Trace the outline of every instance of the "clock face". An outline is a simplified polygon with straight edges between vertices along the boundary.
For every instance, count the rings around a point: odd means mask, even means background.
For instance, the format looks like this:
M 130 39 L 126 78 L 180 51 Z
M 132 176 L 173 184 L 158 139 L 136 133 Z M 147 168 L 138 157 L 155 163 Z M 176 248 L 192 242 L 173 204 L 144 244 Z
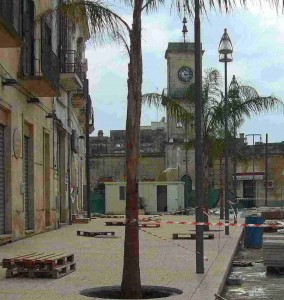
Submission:
M 193 77 L 193 70 L 192 72 L 191 68 L 187 67 L 181 67 L 178 72 L 178 78 L 183 82 L 189 82 Z

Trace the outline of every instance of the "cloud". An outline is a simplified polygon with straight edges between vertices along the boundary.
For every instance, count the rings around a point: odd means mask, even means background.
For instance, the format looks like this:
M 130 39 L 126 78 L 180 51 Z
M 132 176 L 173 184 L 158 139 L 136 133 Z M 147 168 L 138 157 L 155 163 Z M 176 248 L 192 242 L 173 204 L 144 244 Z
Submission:
M 284 58 L 284 16 L 276 13 L 275 9 L 271 9 L 267 3 L 262 2 L 262 8 L 259 8 L 259 0 L 249 2 L 249 10 L 239 8 L 228 15 L 212 12 L 208 12 L 208 19 L 202 17 L 202 41 L 205 52 L 203 58 L 203 69 L 210 67 L 218 68 L 223 75 L 224 65 L 218 62 L 218 48 L 219 42 L 225 28 L 227 28 L 234 47 L 234 61 L 228 65 L 228 82 L 234 73 L 241 82 L 251 85 L 257 89 L 261 95 L 269 95 L 274 94 L 279 97 L 283 96 L 284 88 L 284 80 L 282 62 Z M 94 100 L 94 106 L 96 117 L 96 129 L 123 129 L 125 125 L 127 88 L 126 83 L 128 58 L 122 46 L 112 44 L 107 46 L 87 49 L 87 55 L 89 62 L 89 69 L 88 76 L 90 80 L 91 94 Z M 158 12 L 143 17 L 143 38 L 142 42 L 144 63 L 143 78 L 143 92 L 163 91 L 167 83 L 167 66 L 164 56 L 168 42 L 180 42 L 182 37 L 181 30 L 182 26 L 180 18 L 173 12 L 170 16 L 169 7 Z M 271 114 L 266 117 L 258 117 L 248 122 L 241 128 L 249 133 L 258 132 L 262 127 L 263 133 L 271 131 L 271 138 L 282 140 L 281 135 L 277 133 L 280 125 L 284 126 L 281 116 Z M 146 125 L 157 119 L 156 107 L 151 109 L 143 107 L 141 123 Z M 193 41 L 193 21 L 192 18 L 187 24 L 190 40 Z M 121 10 L 130 25 L 131 24 L 131 16 L 126 14 L 125 10 Z M 162 111 L 158 111 L 159 119 L 166 114 Z

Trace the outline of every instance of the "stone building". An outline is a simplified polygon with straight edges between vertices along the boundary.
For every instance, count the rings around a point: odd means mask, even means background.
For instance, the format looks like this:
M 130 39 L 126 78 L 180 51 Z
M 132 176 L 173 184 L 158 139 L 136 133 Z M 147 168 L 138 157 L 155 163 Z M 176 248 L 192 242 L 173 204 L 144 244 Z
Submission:
M 195 174 L 195 148 L 187 149 L 184 146 L 187 141 L 194 140 L 194 127 L 190 124 L 186 129 L 181 122 L 167 113 L 167 122 L 152 123 L 150 127 L 141 127 L 141 152 L 139 172 L 139 180 L 172 181 L 184 181 L 184 207 L 194 206 Z M 263 145 L 248 146 L 244 142 L 243 133 L 238 140 L 238 153 L 243 157 L 238 162 L 236 175 L 237 181 L 237 195 L 243 206 L 262 205 L 265 201 L 265 189 L 266 189 L 269 205 L 280 205 L 283 201 L 284 174 L 283 161 L 283 144 L 269 144 L 267 154 L 268 160 L 266 171 Z M 110 130 L 110 137 L 104 137 L 100 130 L 98 136 L 91 139 L 91 178 L 92 186 L 96 187 L 98 183 L 109 181 L 119 182 L 125 180 L 125 130 Z M 194 112 L 194 107 L 187 104 L 185 100 L 185 92 L 189 85 L 194 82 L 194 65 L 195 61 L 194 54 L 194 43 L 169 43 L 165 55 L 167 62 L 167 87 L 164 92 L 188 110 Z M 224 159 L 216 159 L 210 171 L 212 178 L 212 190 L 209 194 L 209 204 L 216 205 L 219 193 L 222 189 L 224 177 L 223 172 Z M 230 159 L 229 184 L 231 192 L 233 191 L 234 173 L 232 159 Z M 232 143 L 229 147 L 230 157 L 232 158 L 234 147 Z M 265 185 L 265 174 L 267 174 L 267 189 Z M 252 157 L 252 151 L 256 152 Z
M 91 183 L 94 188 L 99 182 L 106 181 L 125 181 L 125 130 L 110 130 L 110 137 L 103 136 L 103 130 L 100 130 L 97 137 L 90 137 L 91 175 Z M 166 139 L 165 122 L 158 122 L 160 127 L 156 127 L 157 123 L 153 122 L 151 127 L 141 127 L 141 135 L 140 140 L 141 146 L 140 155 L 139 176 L 139 180 L 144 181 L 156 180 L 157 178 L 164 169 L 165 163 L 165 149 Z
M 16 240 L 35 233 L 57 228 L 60 223 L 69 223 L 71 213 L 81 209 L 83 200 L 83 186 L 85 182 L 85 146 L 84 142 L 85 130 L 85 104 L 90 100 L 86 76 L 87 64 L 84 54 L 86 41 L 89 37 L 87 32 L 83 32 L 80 28 L 58 12 L 47 15 L 41 14 L 65 1 L 57 0 L 16 0 L 10 1 L 0 0 L 0 136 L 0 237 Z M 40 14 L 42 18 L 35 22 Z
M 184 142 L 194 139 L 194 131 L 192 126 L 184 127 L 181 122 L 167 113 L 167 123 L 164 118 L 161 122 L 152 122 L 151 126 L 141 126 L 139 178 L 140 181 L 160 180 L 165 181 L 184 181 L 185 185 L 184 206 L 194 205 L 192 203 L 195 174 L 194 149 L 188 150 L 184 150 Z M 97 186 L 99 182 L 106 181 L 125 181 L 125 130 L 110 130 L 110 137 L 104 137 L 102 131 L 99 131 L 98 136 L 91 138 L 91 182 L 93 187 Z M 194 107 L 189 106 L 185 100 L 185 93 L 189 85 L 194 82 L 194 65 L 195 61 L 194 52 L 194 43 L 169 43 L 165 55 L 167 62 L 167 87 L 164 92 L 173 99 L 181 104 L 187 110 L 194 110 Z
M 284 143 L 266 143 L 258 142 L 254 145 L 248 145 L 244 142 L 241 152 L 242 160 L 238 162 L 237 167 L 236 179 L 237 183 L 237 195 L 240 202 L 240 206 L 262 206 L 267 204 L 269 206 L 284 206 Z

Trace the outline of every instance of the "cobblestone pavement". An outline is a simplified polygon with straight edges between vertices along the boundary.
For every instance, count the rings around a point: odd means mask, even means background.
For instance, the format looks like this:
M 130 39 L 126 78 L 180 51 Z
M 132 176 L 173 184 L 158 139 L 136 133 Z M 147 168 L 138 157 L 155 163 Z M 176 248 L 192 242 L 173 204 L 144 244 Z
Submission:
M 74 253 L 76 264 L 76 271 L 59 279 L 45 279 L 13 278 L 9 279 L 5 277 L 5 269 L 0 268 L 0 300 L 43 300 L 88 299 L 78 293 L 82 290 L 94 287 L 120 285 L 122 272 L 124 233 L 124 226 L 106 227 L 104 222 L 109 220 L 116 221 L 120 219 L 111 219 L 99 218 L 93 220 L 88 224 L 76 224 L 52 231 L 37 235 L 9 244 L 0 247 L 0 259 L 32 252 L 59 252 Z M 195 274 L 195 240 L 172 240 L 172 233 L 185 233 L 196 228 L 190 225 L 168 224 L 161 224 L 161 228 L 142 228 L 146 231 L 140 231 L 140 259 L 141 279 L 143 285 L 156 285 L 177 288 L 183 291 L 182 295 L 166 298 L 178 300 L 182 299 L 205 300 L 215 299 L 214 294 L 219 293 L 242 231 L 242 227 L 231 227 L 229 236 L 225 236 L 224 231 L 215 232 L 215 240 L 204 240 L 205 270 L 204 274 Z M 97 231 L 115 231 L 120 238 L 116 239 L 105 238 L 81 237 L 76 235 L 76 230 Z M 183 221 L 194 221 L 194 216 L 163 216 L 162 220 Z M 216 218 L 210 216 L 210 221 L 215 222 Z M 213 227 L 209 229 L 218 229 L 218 227 Z

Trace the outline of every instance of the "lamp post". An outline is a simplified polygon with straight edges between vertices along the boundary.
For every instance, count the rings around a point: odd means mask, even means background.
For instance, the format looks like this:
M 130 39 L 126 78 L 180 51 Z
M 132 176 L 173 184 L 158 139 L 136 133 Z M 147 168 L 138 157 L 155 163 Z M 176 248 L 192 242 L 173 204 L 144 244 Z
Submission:
M 255 191 L 255 178 L 254 174 L 255 166 L 254 162 L 255 158 L 255 136 L 258 136 L 259 137 L 259 141 L 262 142 L 262 138 L 261 134 L 246 134 L 245 137 L 252 136 L 253 140 L 253 183 L 252 181 L 253 185 L 253 198 L 255 199 L 256 194 Z
M 229 213 L 228 198 L 229 200 L 228 187 L 228 114 L 227 85 L 227 63 L 232 61 L 233 60 L 232 55 L 233 51 L 233 47 L 229 36 L 227 32 L 227 29 L 224 29 L 224 33 L 220 41 L 218 50 L 219 52 L 219 60 L 220 62 L 224 62 L 225 68 L 225 223 L 229 223 Z M 225 235 L 229 235 L 229 228 L 228 224 L 226 224 L 225 229 Z M 220 211 L 220 216 L 222 219 L 221 213 Z
M 234 178 L 233 182 L 233 186 L 234 202 L 235 203 L 234 210 L 234 222 L 237 223 L 237 205 L 236 207 L 237 201 L 237 183 L 236 179 L 237 163 L 237 148 L 236 129 L 236 122 L 235 113 L 233 116 L 233 131 L 234 139 L 233 144 L 234 142 L 234 147 L 233 170 Z M 230 84 L 229 89 L 230 98 L 234 101 L 239 97 L 238 90 L 239 86 L 235 76 L 234 74 Z
M 203 214 L 202 207 L 204 202 L 203 177 L 203 158 L 202 156 L 203 152 L 202 129 L 202 101 L 201 103 L 202 95 L 202 65 L 201 42 L 200 10 L 201 6 L 199 0 L 195 0 L 194 3 L 195 12 L 194 17 L 194 28 L 195 50 L 195 86 L 196 90 L 195 97 L 195 137 L 196 141 L 195 148 L 195 178 L 196 200 L 196 212 L 195 214 L 197 222 L 203 222 Z M 196 225 L 196 273 L 200 274 L 204 273 L 204 248 L 203 233 L 204 229 L 202 225 Z

